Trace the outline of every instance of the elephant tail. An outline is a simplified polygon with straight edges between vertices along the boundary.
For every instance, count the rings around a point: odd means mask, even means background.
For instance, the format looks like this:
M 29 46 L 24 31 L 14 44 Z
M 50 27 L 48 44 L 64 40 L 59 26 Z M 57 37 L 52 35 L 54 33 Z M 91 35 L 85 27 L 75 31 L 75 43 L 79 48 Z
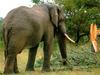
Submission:
M 9 34 L 11 30 L 12 29 L 3 28 L 3 34 L 4 40 L 5 48 L 7 51 L 9 40 Z
M 3 37 L 4 41 L 5 49 L 7 48 L 7 31 L 4 27 L 3 30 Z
M 8 49 L 9 39 L 9 34 L 11 30 L 12 29 L 9 29 L 3 28 L 3 32 L 4 42 L 5 48 L 4 53 L 5 59 L 5 61 L 8 53 Z

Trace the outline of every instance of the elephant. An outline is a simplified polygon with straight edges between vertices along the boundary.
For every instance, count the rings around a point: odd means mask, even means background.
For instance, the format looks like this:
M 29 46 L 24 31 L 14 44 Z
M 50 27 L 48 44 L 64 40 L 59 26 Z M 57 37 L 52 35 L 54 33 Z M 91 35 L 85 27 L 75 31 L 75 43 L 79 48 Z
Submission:
M 50 59 L 52 51 L 52 45 L 54 37 L 57 36 L 59 46 L 63 62 L 64 66 L 65 65 L 67 64 L 66 60 L 67 60 L 66 48 L 66 44 L 65 39 L 67 39 L 73 42 L 74 42 L 73 40 L 69 38 L 69 37 L 66 33 L 65 19 L 64 14 L 62 10 L 59 6 L 52 4 L 40 4 L 36 5 L 32 5 L 34 6 L 32 7 L 21 6 L 11 10 L 4 19 L 3 26 L 3 33 L 5 48 L 4 52 L 5 58 L 5 62 L 4 73 L 17 73 L 19 72 L 17 64 L 17 55 L 22 52 L 23 49 L 25 48 L 29 48 L 28 62 L 27 63 L 26 67 L 26 71 L 33 71 L 34 69 L 34 64 L 36 56 L 38 45 L 39 47 L 39 43 L 43 41 L 44 47 L 43 46 L 44 58 L 43 66 L 42 70 L 45 71 L 50 71 Z

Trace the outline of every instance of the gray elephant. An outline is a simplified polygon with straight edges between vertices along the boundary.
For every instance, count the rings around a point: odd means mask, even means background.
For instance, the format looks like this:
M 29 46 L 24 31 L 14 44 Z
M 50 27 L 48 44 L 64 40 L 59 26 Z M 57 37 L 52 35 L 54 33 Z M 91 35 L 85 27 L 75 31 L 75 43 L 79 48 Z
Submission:
M 58 41 L 62 58 L 64 60 L 63 62 L 64 66 L 66 64 L 66 60 L 64 59 L 67 59 L 66 50 L 65 39 L 66 37 L 71 41 L 73 42 L 68 36 L 66 33 L 66 29 L 64 21 L 64 16 L 62 11 L 58 6 L 50 4 L 41 4 L 39 5 L 35 5 L 31 8 L 23 6 L 16 8 L 10 11 L 7 15 L 4 20 L 3 27 L 3 31 L 5 47 L 5 62 L 4 73 L 16 73 L 20 71 L 18 71 L 17 62 L 17 54 L 21 53 L 24 48 L 26 47 L 30 48 L 29 51 L 28 61 L 27 64 L 26 69 L 27 71 L 31 71 L 34 70 L 34 63 L 36 55 L 37 49 L 39 45 L 39 44 L 42 40 L 44 44 L 43 52 L 44 50 L 44 61 L 42 70 L 47 71 L 51 70 L 50 69 L 50 58 L 52 50 L 52 44 L 54 36 L 57 35 L 58 39 Z

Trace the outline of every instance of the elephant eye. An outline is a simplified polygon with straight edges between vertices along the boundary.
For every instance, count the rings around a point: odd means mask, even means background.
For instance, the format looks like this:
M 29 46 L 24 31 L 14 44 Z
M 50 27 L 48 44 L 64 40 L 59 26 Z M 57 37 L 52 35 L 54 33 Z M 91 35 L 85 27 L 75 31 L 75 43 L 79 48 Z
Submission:
M 59 18 L 59 22 L 64 22 L 65 20 L 65 16 L 60 14 Z

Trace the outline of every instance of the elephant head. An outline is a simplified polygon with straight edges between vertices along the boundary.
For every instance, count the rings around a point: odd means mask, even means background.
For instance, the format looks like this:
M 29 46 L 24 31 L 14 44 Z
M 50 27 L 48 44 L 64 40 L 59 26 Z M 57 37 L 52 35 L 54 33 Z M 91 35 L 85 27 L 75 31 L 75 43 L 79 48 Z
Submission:
M 55 32 L 59 32 L 63 34 L 66 38 L 67 39 L 73 43 L 75 43 L 75 41 L 70 38 L 66 33 L 65 19 L 64 13 L 63 12 L 61 8 L 57 6 L 51 6 L 53 7 L 49 7 L 50 13 L 50 18 L 53 25 L 55 29 Z

